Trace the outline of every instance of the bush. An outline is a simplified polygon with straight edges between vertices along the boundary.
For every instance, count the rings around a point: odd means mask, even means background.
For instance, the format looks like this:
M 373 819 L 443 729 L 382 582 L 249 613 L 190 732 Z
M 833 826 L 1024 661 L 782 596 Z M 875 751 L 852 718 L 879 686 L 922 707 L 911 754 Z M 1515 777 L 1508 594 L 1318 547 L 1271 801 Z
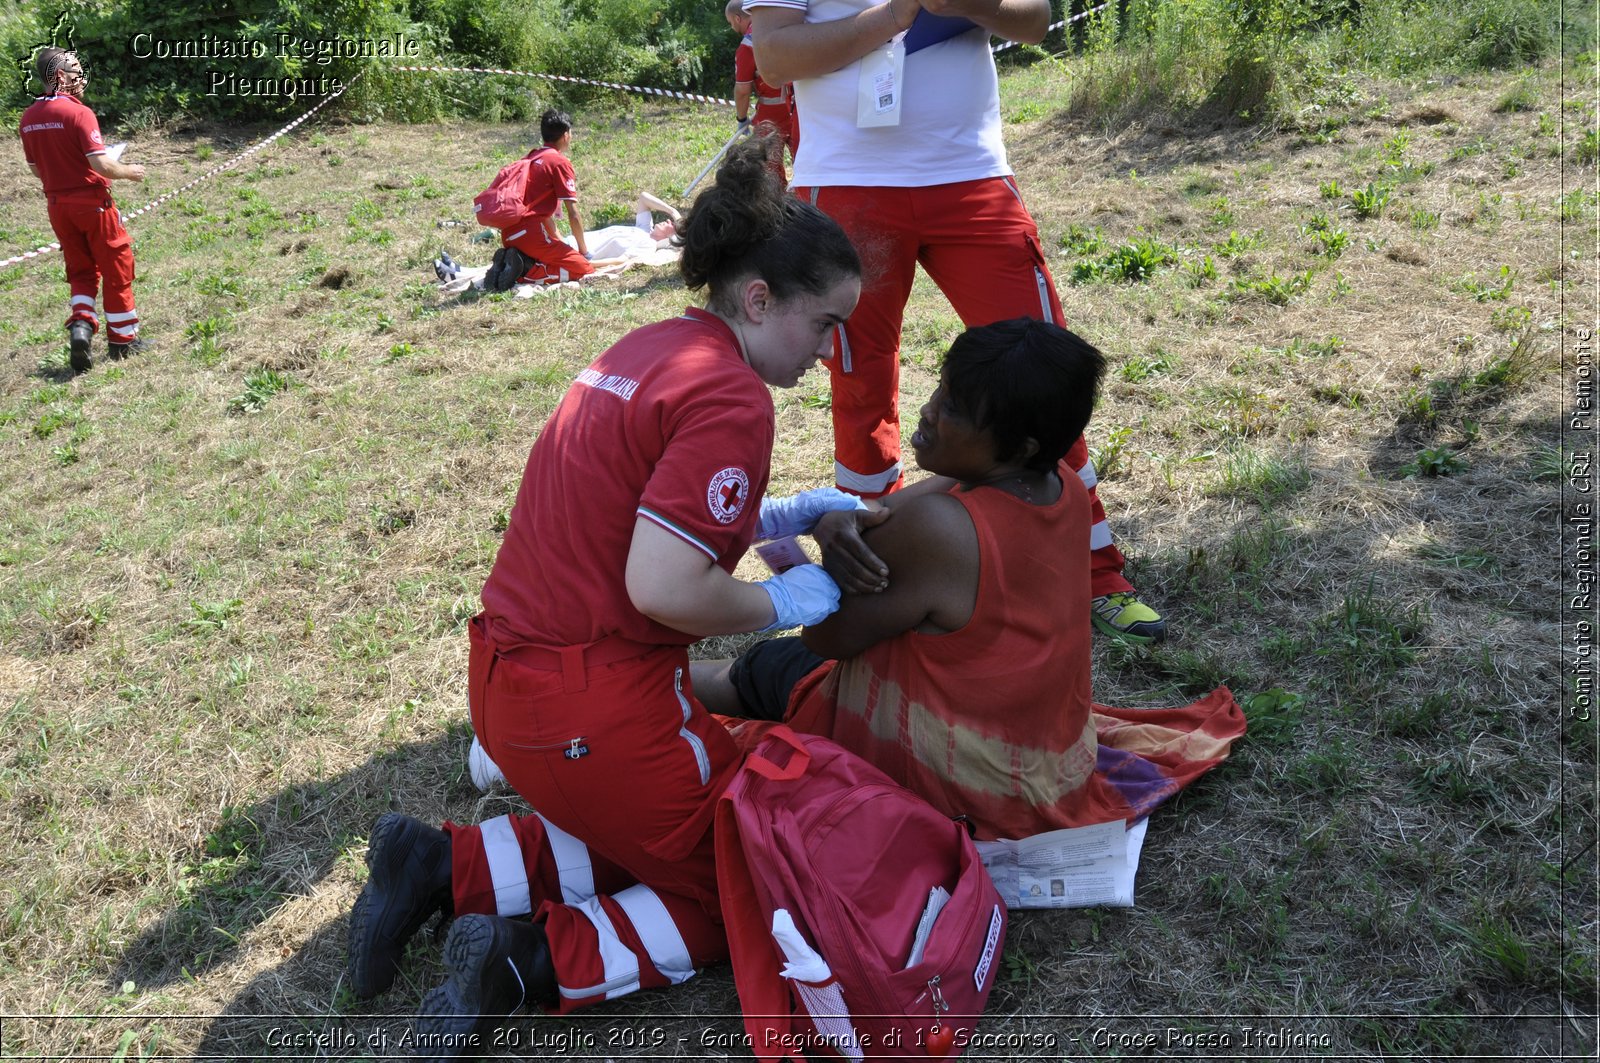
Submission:
M 416 43 L 415 65 L 485 66 L 729 95 L 735 39 L 718 8 L 689 0 L 234 0 L 225 21 L 201 0 L 104 0 L 94 5 L 73 6 L 69 32 L 81 45 L 92 78 L 87 99 L 105 119 L 135 118 L 147 125 L 186 115 L 266 120 L 301 113 L 324 95 L 333 79 L 349 84 L 363 70 L 341 105 L 359 117 L 412 121 L 454 116 L 524 119 L 551 105 L 570 107 L 615 91 L 503 76 L 415 74 L 393 70 L 394 59 L 332 56 L 278 47 L 280 34 L 296 41 L 405 39 Z M 19 0 L 0 12 L 0 46 L 26 65 L 32 48 L 50 35 L 44 19 L 55 12 L 41 0 Z M 163 58 L 154 52 L 155 42 L 194 42 L 212 35 L 244 53 L 216 58 Z M 6 83 L 0 104 L 14 112 L 24 108 L 39 88 L 16 77 Z M 260 82 L 272 82 L 277 92 L 242 94 Z
M 1512 68 L 1537 61 L 1558 47 L 1561 14 L 1553 0 L 1396 0 L 1369 0 L 1360 7 L 1359 19 L 1350 26 L 1349 42 L 1353 55 L 1380 69 L 1400 75 L 1444 67 L 1468 70 Z
M 1327 119 L 1329 110 L 1355 104 L 1357 95 L 1344 71 L 1354 66 L 1382 74 L 1407 75 L 1440 68 L 1468 70 L 1512 68 L 1539 60 L 1556 49 L 1563 26 L 1557 0 L 1125 0 L 1119 20 L 1116 5 L 1089 21 L 1076 37 L 1085 68 L 1076 80 L 1071 110 L 1087 118 L 1125 118 L 1154 109 L 1182 113 L 1206 107 L 1241 119 L 1299 121 Z

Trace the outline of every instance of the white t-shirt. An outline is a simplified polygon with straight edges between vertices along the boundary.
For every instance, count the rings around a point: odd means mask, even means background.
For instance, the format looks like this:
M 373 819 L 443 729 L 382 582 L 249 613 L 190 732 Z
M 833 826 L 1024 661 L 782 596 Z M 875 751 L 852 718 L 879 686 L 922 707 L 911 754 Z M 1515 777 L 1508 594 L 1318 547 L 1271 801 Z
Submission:
M 800 186 L 858 185 L 914 188 L 1011 174 L 1001 134 L 997 77 L 987 31 L 975 29 L 906 56 L 903 100 L 899 126 L 860 129 L 856 123 L 860 61 L 831 73 L 793 82 L 802 134 L 791 183 Z M 774 7 L 805 11 L 807 24 L 845 18 L 871 6 L 872 0 L 746 0 L 745 8 Z

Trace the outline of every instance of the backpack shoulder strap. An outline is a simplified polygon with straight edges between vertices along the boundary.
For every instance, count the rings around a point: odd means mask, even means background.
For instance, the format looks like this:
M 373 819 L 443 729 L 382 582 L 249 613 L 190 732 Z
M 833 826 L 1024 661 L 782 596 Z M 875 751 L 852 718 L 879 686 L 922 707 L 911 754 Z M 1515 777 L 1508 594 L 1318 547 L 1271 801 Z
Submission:
M 714 832 L 719 899 L 729 945 L 730 959 L 752 1054 L 764 1063 L 801 1058 L 780 1047 L 793 1042 L 793 1001 L 783 976 L 770 926 L 771 913 L 761 897 L 746 859 L 738 824 L 739 804 L 744 767 L 717 803 Z

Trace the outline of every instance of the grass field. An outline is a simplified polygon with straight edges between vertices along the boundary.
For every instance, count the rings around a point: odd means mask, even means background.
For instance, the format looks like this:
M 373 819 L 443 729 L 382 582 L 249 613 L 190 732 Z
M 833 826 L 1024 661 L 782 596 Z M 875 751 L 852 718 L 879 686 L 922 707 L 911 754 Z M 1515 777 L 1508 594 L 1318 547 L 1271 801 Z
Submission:
M 1169 617 L 1174 637 L 1154 651 L 1096 644 L 1096 700 L 1135 707 L 1182 703 L 1226 681 L 1251 719 L 1232 760 L 1153 816 L 1134 909 L 1018 914 L 984 1030 L 1013 1040 L 971 1058 L 1593 1058 L 1596 1008 L 1595 728 L 1562 722 L 1558 545 L 1562 343 L 1595 316 L 1595 80 L 1582 65 L 1412 83 L 1356 82 L 1346 102 L 1286 130 L 1150 117 L 1114 127 L 1072 115 L 1074 67 L 1043 63 L 1004 77 L 1007 138 L 1073 326 L 1105 350 L 1112 367 L 1089 437 L 1133 582 Z M 67 375 L 59 257 L 0 271 L 0 978 L 0 1012 L 0 1040 L 6 1058 L 371 1058 L 400 1042 L 417 1001 L 442 971 L 425 935 L 391 994 L 362 1006 L 343 987 L 345 917 L 363 881 L 366 831 L 384 809 L 469 822 L 519 806 L 477 794 L 466 776 L 465 625 L 492 560 L 531 440 L 574 374 L 614 339 L 689 302 L 674 273 L 646 271 L 533 300 L 440 298 L 428 263 L 442 247 L 467 265 L 487 261 L 490 247 L 469 242 L 470 198 L 536 134 L 526 128 L 339 126 L 337 107 L 237 170 L 207 182 L 133 226 L 148 357 Z M 637 995 L 570 1021 L 530 1019 L 512 1031 L 535 1056 L 741 1058 L 733 981 L 721 968 L 676 991 Z M 671 199 L 730 131 L 726 113 L 647 103 L 580 115 L 574 156 L 588 215 L 626 205 L 641 186 Z M 126 211 L 186 182 L 271 129 L 151 128 L 128 131 L 152 181 L 116 189 Z M 774 490 L 817 486 L 831 476 L 826 374 L 819 370 L 778 400 Z M 923 277 L 904 334 L 902 405 L 921 403 L 959 321 Z M 42 201 L 12 142 L 0 180 L 0 258 L 50 240 Z

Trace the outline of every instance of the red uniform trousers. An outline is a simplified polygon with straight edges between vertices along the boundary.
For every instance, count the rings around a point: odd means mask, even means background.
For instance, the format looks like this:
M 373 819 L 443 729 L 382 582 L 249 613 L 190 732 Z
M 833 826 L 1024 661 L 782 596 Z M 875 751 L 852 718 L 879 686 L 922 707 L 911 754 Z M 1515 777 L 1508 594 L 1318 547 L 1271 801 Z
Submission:
M 538 263 L 530 269 L 523 279 L 555 283 L 567 280 L 575 280 L 594 272 L 594 266 L 572 246 L 561 240 L 550 240 L 543 224 L 544 218 L 530 217 L 517 226 L 502 232 L 502 246 L 514 247 Z
M 98 329 L 95 303 L 103 277 L 105 310 L 109 342 L 119 344 L 131 343 L 138 333 L 138 317 L 133 298 L 134 261 L 129 238 L 111 196 L 104 192 L 48 197 L 48 215 L 61 247 L 70 289 L 70 310 L 67 324 L 83 319 Z
M 446 823 L 453 845 L 452 877 L 455 912 L 512 915 L 531 914 L 547 931 L 563 1012 L 645 988 L 683 982 L 702 965 L 727 959 L 718 901 L 711 827 L 714 805 L 737 767 L 739 756 L 725 729 L 713 720 L 688 689 L 687 652 L 681 647 L 643 648 L 643 655 L 603 665 L 592 649 L 585 667 L 582 647 L 559 651 L 564 661 L 531 661 L 525 649 L 493 653 L 474 623 L 469 678 L 473 725 L 480 741 L 517 791 L 539 812 L 531 817 L 501 817 L 470 828 Z M 532 651 L 553 659 L 558 651 Z
M 924 187 L 837 186 L 793 189 L 839 222 L 861 254 L 864 277 L 860 301 L 835 339 L 835 355 L 830 364 L 837 483 L 840 488 L 869 498 L 884 495 L 902 485 L 898 391 L 899 342 L 904 310 L 919 262 L 969 327 L 1024 316 L 1064 324 L 1064 317 L 1034 224 L 1010 176 Z M 1097 478 L 1081 436 L 1065 456 L 1089 490 L 1091 506 L 1091 589 L 1094 597 L 1132 589 L 1121 573 L 1125 561 L 1113 541 L 1096 489 Z
M 752 123 L 756 133 L 776 132 L 783 143 L 771 165 L 782 182 L 787 184 L 788 176 L 783 156 L 783 148 L 787 148 L 791 164 L 798 150 L 799 130 L 798 117 L 791 99 L 759 97 L 752 118 Z M 762 128 L 770 125 L 770 130 Z

